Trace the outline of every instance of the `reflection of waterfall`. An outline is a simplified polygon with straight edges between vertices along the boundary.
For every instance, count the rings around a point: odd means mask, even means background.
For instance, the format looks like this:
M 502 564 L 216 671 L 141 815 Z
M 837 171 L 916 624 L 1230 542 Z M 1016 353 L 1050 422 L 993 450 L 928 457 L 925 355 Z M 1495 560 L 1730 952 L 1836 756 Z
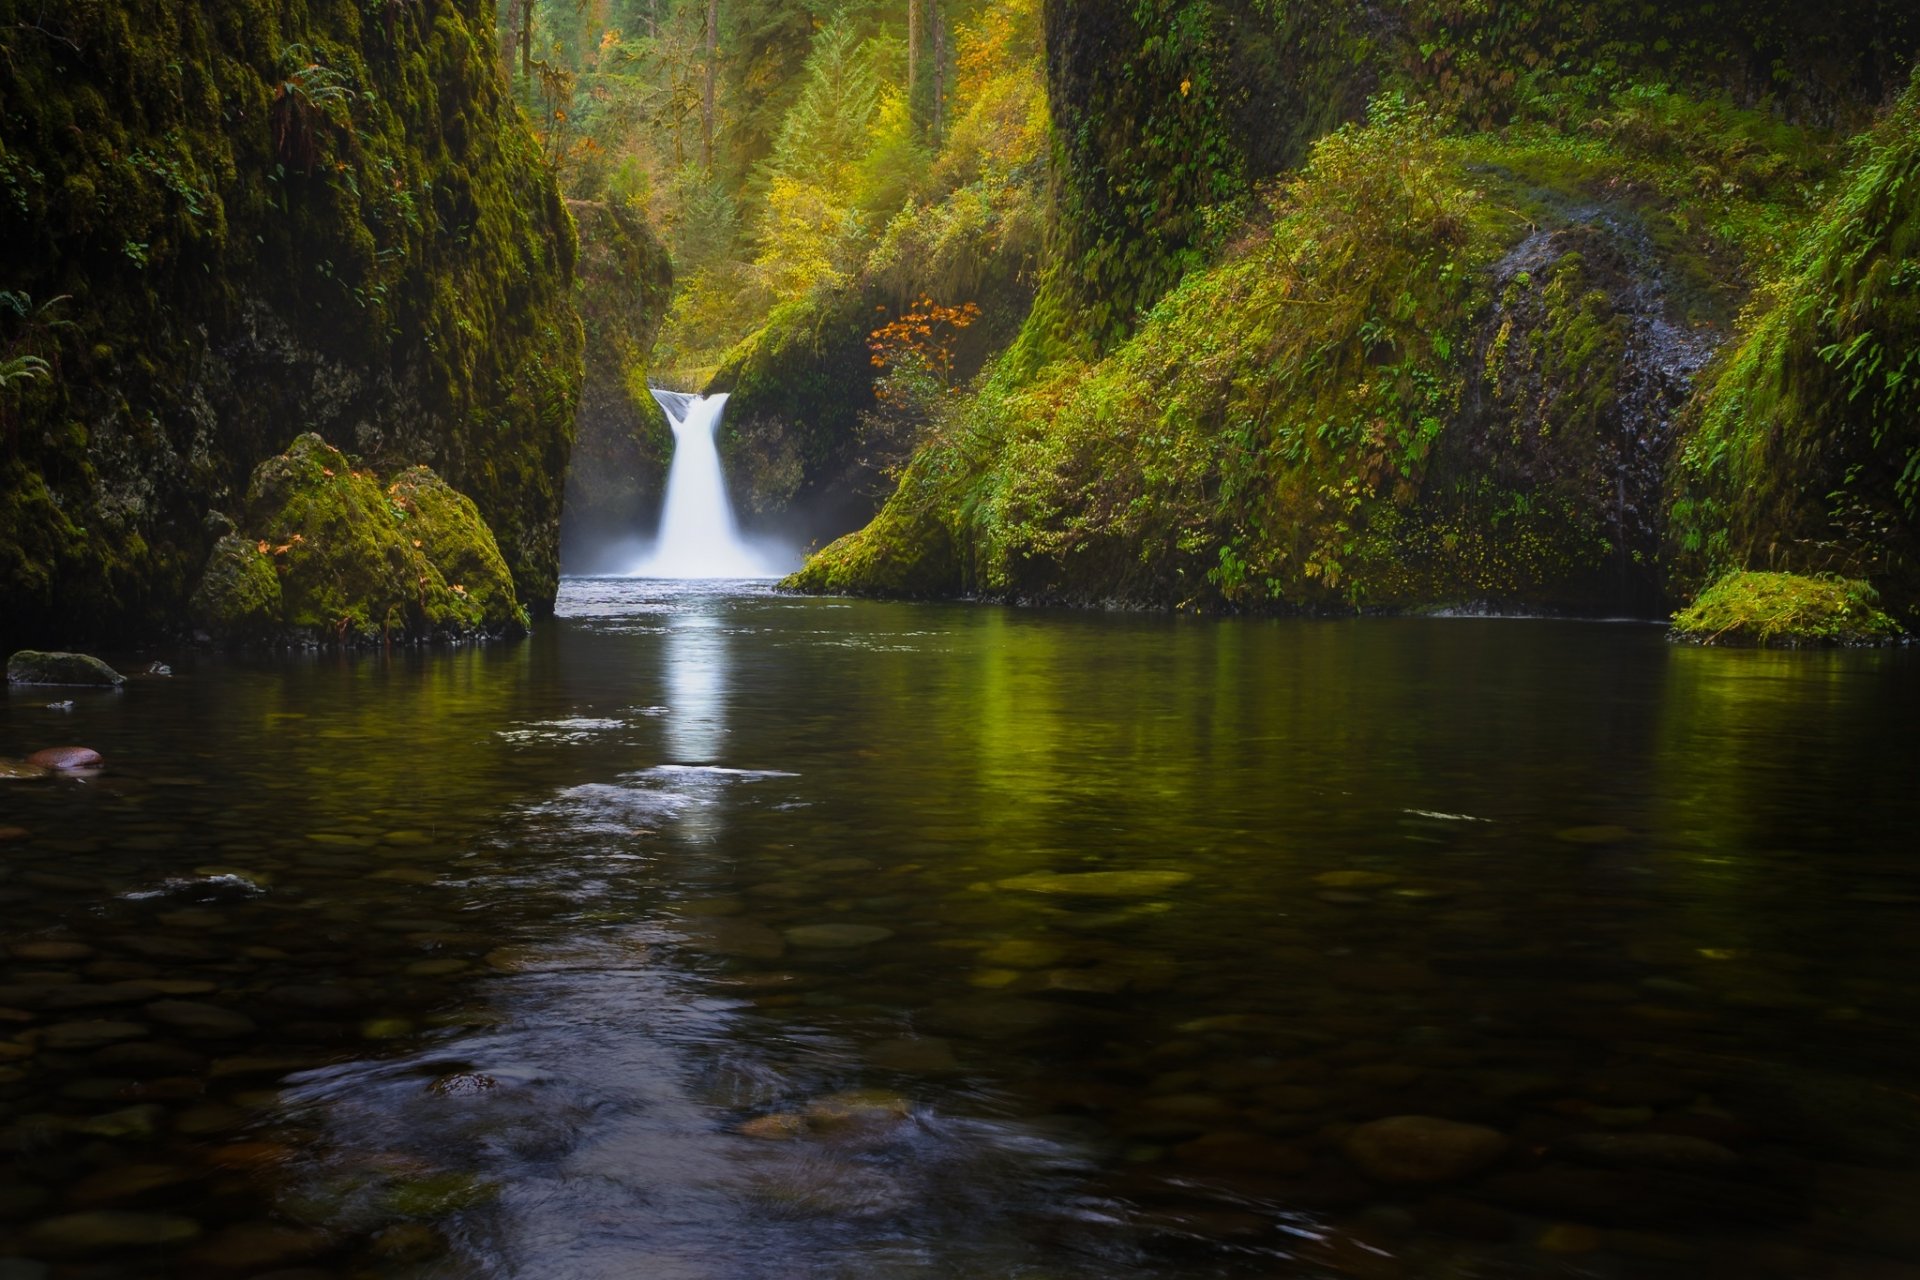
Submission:
M 634 569 L 634 576 L 681 579 L 718 579 L 772 577 L 781 573 L 775 564 L 741 539 L 729 504 L 715 438 L 728 396 L 694 397 L 655 389 L 654 395 L 668 416 L 675 439 L 659 536 L 651 554 Z
M 726 733 L 726 705 L 729 671 L 728 637 L 714 617 L 705 613 L 689 613 L 673 618 L 663 642 L 664 684 L 668 707 L 667 744 L 675 763 L 694 764 L 713 762 L 722 757 L 722 742 Z

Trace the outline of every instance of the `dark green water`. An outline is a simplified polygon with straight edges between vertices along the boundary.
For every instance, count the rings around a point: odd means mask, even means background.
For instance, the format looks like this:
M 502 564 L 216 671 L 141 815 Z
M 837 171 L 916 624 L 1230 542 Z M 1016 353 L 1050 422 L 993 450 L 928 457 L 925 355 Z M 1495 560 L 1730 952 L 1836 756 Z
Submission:
M 73 741 L 101 749 L 109 767 L 90 779 L 1 783 L 0 889 L 8 950 L 0 993 L 0 1280 L 137 1275 L 621 1278 L 1354 1276 L 1920 1277 L 1920 874 L 1914 830 L 1920 667 L 1911 653 L 1767 654 L 1672 649 L 1649 627 L 1506 621 L 1206 622 L 826 601 L 582 580 L 528 645 L 453 653 L 258 663 L 186 659 L 118 694 L 15 692 L 0 706 L 0 756 Z M 1399 1182 L 1353 1145 L 1354 1127 L 1395 1115 L 1442 1117 L 1501 1135 L 1478 1167 Z

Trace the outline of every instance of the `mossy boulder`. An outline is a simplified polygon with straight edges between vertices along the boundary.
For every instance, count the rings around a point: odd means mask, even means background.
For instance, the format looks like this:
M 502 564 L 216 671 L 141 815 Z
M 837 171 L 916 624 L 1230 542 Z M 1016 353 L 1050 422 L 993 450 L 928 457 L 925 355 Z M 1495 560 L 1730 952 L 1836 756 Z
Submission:
M 500 549 L 473 502 L 424 467 L 409 468 L 383 482 L 311 432 L 256 469 L 239 526 L 216 543 L 193 597 L 194 620 L 216 639 L 230 643 L 352 644 L 462 639 L 523 634 L 527 620 Z
M 6 668 L 8 684 L 105 687 L 117 687 L 126 684 L 126 678 L 103 661 L 90 655 L 78 653 L 23 650 L 10 655 Z
M 1775 572 L 1738 571 L 1723 576 L 1699 595 L 1692 604 L 1674 616 L 1672 634 L 1675 639 L 1707 645 L 1734 645 L 1776 647 L 1884 645 L 1898 641 L 1903 634 L 1897 623 L 1877 606 L 1878 596 L 1867 582 L 1828 575 L 1809 576 Z

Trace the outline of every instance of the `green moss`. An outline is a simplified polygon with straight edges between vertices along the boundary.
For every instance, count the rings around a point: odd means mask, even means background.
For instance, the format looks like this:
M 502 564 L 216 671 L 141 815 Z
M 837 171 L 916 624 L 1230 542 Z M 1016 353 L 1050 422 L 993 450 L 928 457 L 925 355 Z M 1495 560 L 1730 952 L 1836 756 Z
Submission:
M 63 634 L 152 632 L 182 622 L 189 590 L 216 537 L 202 519 L 209 507 L 230 506 L 256 465 L 308 428 L 345 440 L 384 468 L 424 461 L 477 500 L 528 600 L 540 608 L 555 591 L 557 527 L 580 365 L 581 332 L 570 302 L 574 234 L 551 177 L 497 75 L 487 0 L 389 5 L 372 21 L 362 0 L 164 0 L 138 5 L 79 0 L 0 33 L 8 74 L 0 88 L 0 234 L 13 249 L 0 266 L 0 291 L 65 302 L 58 329 L 0 319 L 0 342 L 49 358 L 55 378 L 0 407 L 6 453 L 37 475 L 79 536 L 0 520 L 0 591 L 9 601 L 6 628 Z
M 1807 576 L 1784 573 L 1743 571 L 1726 574 L 1701 593 L 1687 608 L 1673 616 L 1674 638 L 1705 644 L 1793 647 L 1809 645 L 1872 645 L 1892 643 L 1904 635 L 1894 620 L 1877 607 L 1878 596 L 1866 582 L 1827 575 Z
M 1862 139 L 1843 182 L 1748 310 L 1740 343 L 1726 353 L 1690 418 L 1674 469 L 1671 494 L 1675 563 L 1695 583 L 1729 567 L 1829 570 L 1875 580 L 1901 613 L 1920 608 L 1920 267 L 1920 83 L 1915 83 L 1876 129 Z
M 423 467 L 410 468 L 384 484 L 315 435 L 307 434 L 255 471 L 240 529 L 217 542 L 193 598 L 198 622 L 217 638 L 227 642 L 371 643 L 377 641 L 445 640 L 523 632 L 526 621 L 500 550 L 473 503 Z

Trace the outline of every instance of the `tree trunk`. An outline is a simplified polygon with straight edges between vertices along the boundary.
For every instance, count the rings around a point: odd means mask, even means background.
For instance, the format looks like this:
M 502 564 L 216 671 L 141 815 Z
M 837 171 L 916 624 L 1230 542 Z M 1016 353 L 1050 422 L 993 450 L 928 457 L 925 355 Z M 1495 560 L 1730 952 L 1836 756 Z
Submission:
M 940 0 L 929 0 L 931 36 L 932 92 L 931 97 L 932 139 L 937 144 L 943 135 L 945 122 L 946 68 L 946 30 L 942 19 Z
M 714 166 L 714 144 L 717 80 L 717 52 L 719 9 L 719 0 L 708 0 L 704 35 L 705 73 L 702 103 L 702 145 L 705 168 L 711 173 Z
M 531 79 L 531 70 L 533 43 L 533 32 L 536 0 L 521 0 L 521 10 L 520 47 L 523 78 Z
M 906 89 L 910 120 L 916 129 L 920 127 L 923 115 L 920 108 L 919 66 L 922 36 L 921 29 L 921 0 L 907 0 L 908 25 Z

